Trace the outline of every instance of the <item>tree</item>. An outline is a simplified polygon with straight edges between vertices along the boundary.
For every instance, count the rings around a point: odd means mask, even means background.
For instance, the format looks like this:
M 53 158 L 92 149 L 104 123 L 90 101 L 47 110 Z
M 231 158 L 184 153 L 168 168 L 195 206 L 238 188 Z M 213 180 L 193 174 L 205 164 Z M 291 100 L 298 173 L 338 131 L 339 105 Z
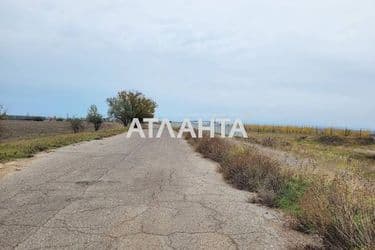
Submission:
M 103 118 L 101 114 L 98 113 L 98 109 L 97 109 L 96 105 L 91 105 L 89 109 L 88 108 L 88 113 L 86 119 L 88 122 L 93 123 L 95 131 L 99 130 L 99 129 L 103 122 Z
M 3 106 L 4 105 L 0 105 L 0 120 L 2 120 L 6 118 L 6 111 Z
M 144 118 L 153 118 L 154 114 L 157 104 L 153 100 L 146 97 L 140 92 L 136 91 L 135 92 L 129 91 L 119 91 L 116 97 L 108 98 L 107 102 L 109 106 L 108 114 L 113 117 L 119 120 L 126 126 L 130 123 L 133 118 L 138 118 L 142 123 Z
M 6 119 L 6 112 L 3 106 L 1 104 L 0 107 L 0 120 L 2 120 Z M 4 129 L 3 130 L 3 126 L 4 125 L 0 124 L 0 135 L 2 134 Z

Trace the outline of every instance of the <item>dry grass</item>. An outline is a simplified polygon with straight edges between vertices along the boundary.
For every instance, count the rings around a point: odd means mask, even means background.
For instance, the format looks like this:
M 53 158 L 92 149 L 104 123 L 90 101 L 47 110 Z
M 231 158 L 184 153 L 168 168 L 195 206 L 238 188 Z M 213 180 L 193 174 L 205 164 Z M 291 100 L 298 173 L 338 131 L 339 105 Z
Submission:
M 356 172 L 369 179 L 375 179 L 375 142 L 374 138 L 357 138 L 349 137 L 327 136 L 304 135 L 294 134 L 272 133 L 254 133 L 249 133 L 249 138 L 244 141 L 257 144 L 274 149 L 278 151 L 285 151 L 301 159 L 310 159 L 315 162 L 318 169 L 325 172 L 330 172 L 333 174 L 339 173 L 343 170 Z
M 23 139 L 34 138 L 40 136 L 45 136 L 61 134 L 68 134 L 73 132 L 71 126 L 71 124 L 67 121 L 33 121 L 11 120 L 0 120 L 0 125 L 1 129 L 0 134 L 0 141 L 7 141 Z M 122 127 L 120 124 L 111 122 L 104 122 L 101 129 L 118 129 Z M 84 132 L 90 132 L 94 131 L 94 126 L 90 123 L 84 122 Z
M 298 216 L 300 221 L 305 228 L 314 230 L 324 237 L 326 245 L 332 248 L 334 247 L 342 249 L 374 249 L 375 245 L 375 213 L 374 186 L 359 180 L 354 176 L 350 175 L 342 176 L 337 176 L 332 180 L 317 180 L 313 182 L 300 199 L 299 203 L 302 213 Z
M 218 138 L 211 138 L 205 137 L 201 139 L 200 138 L 201 142 L 197 144 L 197 146 L 196 150 L 204 155 L 204 156 L 220 163 L 224 163 L 223 162 L 226 157 L 226 153 L 227 155 L 231 146 L 226 142 L 225 141 Z
M 287 170 L 282 170 L 279 163 L 271 158 L 262 154 L 254 148 L 248 146 L 235 144 L 227 140 L 220 138 L 212 138 L 204 137 L 200 139 L 190 140 L 196 147 L 196 150 L 204 156 L 220 163 L 220 171 L 223 175 L 225 180 L 237 188 L 240 189 L 258 193 L 263 202 L 271 206 L 275 206 L 277 201 L 274 198 L 282 191 L 285 184 L 292 175 Z
M 313 135 L 337 136 L 344 137 L 360 137 L 365 138 L 370 137 L 370 131 L 364 130 L 353 130 L 347 129 L 327 128 L 308 127 L 290 126 L 286 126 L 264 125 L 246 125 L 245 127 L 248 132 L 269 133 L 279 133 L 290 134 Z
M 94 132 L 88 132 L 65 134 L 47 136 L 29 139 L 25 139 L 9 141 L 0 143 L 0 162 L 4 162 L 19 158 L 23 158 L 30 157 L 39 152 L 75 143 L 85 141 L 104 138 L 121 133 L 125 132 L 126 130 L 124 127 L 119 129 L 109 129 L 101 130 Z
M 220 138 L 205 138 L 201 139 L 188 139 L 203 156 L 220 162 L 220 170 L 227 181 L 238 188 L 258 193 L 259 201 L 266 205 L 279 207 L 298 220 L 298 228 L 311 232 L 318 232 L 323 238 L 328 249 L 374 249 L 375 239 L 375 211 L 374 184 L 353 174 L 340 175 L 330 178 L 317 174 L 313 176 L 293 170 L 285 170 L 280 164 L 269 157 L 264 155 L 257 150 L 243 144 L 235 144 Z
M 227 180 L 239 189 L 245 189 L 249 191 L 256 192 L 263 190 L 268 190 L 275 194 L 278 193 L 285 180 L 284 175 L 281 173 L 279 163 L 266 156 L 260 154 L 257 150 L 246 147 L 233 146 L 221 165 L 221 169 L 225 179 Z

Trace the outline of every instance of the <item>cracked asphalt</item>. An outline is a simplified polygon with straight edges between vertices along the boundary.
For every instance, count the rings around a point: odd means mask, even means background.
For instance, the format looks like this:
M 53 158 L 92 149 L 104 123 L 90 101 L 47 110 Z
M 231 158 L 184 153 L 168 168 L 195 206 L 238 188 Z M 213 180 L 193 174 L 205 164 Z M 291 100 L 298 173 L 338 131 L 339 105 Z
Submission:
M 126 138 L 125 133 L 111 138 L 77 144 L 61 148 L 49 153 L 43 153 L 30 160 L 25 167 L 0 179 L 0 249 L 192 249 L 284 249 L 297 243 L 309 241 L 306 236 L 286 228 L 282 217 L 277 211 L 247 202 L 251 193 L 234 189 L 223 181 L 215 163 L 201 157 L 182 139 L 174 139 L 164 136 L 160 139 Z

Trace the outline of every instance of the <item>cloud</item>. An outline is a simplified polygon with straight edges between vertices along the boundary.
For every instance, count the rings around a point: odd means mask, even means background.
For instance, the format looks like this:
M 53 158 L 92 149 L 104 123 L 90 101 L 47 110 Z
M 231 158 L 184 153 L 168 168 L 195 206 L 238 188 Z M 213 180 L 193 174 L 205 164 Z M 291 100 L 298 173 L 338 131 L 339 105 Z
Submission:
M 375 76 L 375 33 L 371 30 L 375 23 L 374 9 L 375 3 L 371 0 L 356 2 L 352 0 L 282 1 L 271 0 L 207 1 L 188 0 L 182 1 L 109 1 L 87 0 L 81 1 L 3 0 L 0 4 L 0 83 L 2 90 L 0 100 L 9 107 L 10 112 L 20 113 L 63 114 L 77 112 L 77 106 L 81 107 L 78 115 L 85 112 L 87 105 L 101 100 L 99 107 L 105 112 L 105 98 L 121 89 L 138 89 L 157 99 L 160 104 L 159 114 L 172 119 L 185 115 L 199 115 L 222 114 L 239 116 L 243 119 L 271 122 L 315 123 L 339 126 L 374 127 L 375 119 L 372 113 L 375 108 L 375 103 L 372 98 Z M 47 109 L 42 100 L 35 104 L 41 90 L 49 96 L 44 102 L 58 100 Z M 77 99 L 74 106 L 59 97 L 59 93 Z M 23 89 L 25 93 L 17 93 L 16 89 Z

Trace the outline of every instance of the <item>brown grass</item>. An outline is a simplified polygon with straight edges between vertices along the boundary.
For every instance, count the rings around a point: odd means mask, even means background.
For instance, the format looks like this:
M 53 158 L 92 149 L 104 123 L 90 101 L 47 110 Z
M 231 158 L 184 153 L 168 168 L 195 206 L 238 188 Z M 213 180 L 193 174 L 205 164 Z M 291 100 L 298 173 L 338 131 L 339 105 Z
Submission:
M 201 139 L 188 139 L 196 148 L 203 155 L 220 163 L 220 169 L 226 181 L 238 188 L 258 193 L 258 201 L 266 205 L 279 207 L 298 220 L 298 228 L 308 232 L 316 232 L 323 237 L 326 247 L 330 249 L 375 249 L 375 191 L 373 183 L 363 180 L 354 174 L 336 175 L 333 179 L 319 174 L 310 177 L 307 173 L 296 172 L 299 170 L 287 170 L 281 167 L 279 163 L 255 149 L 243 144 L 236 144 L 220 138 L 203 138 Z
M 34 138 L 40 136 L 47 136 L 61 134 L 68 134 L 73 132 L 71 126 L 71 124 L 67 121 L 33 121 L 11 120 L 0 120 L 0 127 L 2 128 L 0 132 L 0 141 L 8 141 L 22 139 Z M 100 129 L 118 129 L 122 127 L 120 124 L 116 123 L 109 122 L 105 122 Z M 94 131 L 94 126 L 90 123 L 84 122 L 84 132 L 90 132 Z
M 220 163 L 222 163 L 224 160 L 229 151 L 230 147 L 228 143 L 221 139 L 217 138 L 211 138 L 205 137 L 199 140 L 202 140 L 197 145 L 197 146 L 196 150 L 204 155 L 204 156 Z
M 343 170 L 356 172 L 369 179 L 375 179 L 375 139 L 371 137 L 365 138 L 330 136 L 301 135 L 297 134 L 267 133 L 256 133 L 254 132 L 249 134 L 249 139 L 237 139 L 252 144 L 258 144 L 272 149 L 278 151 L 282 151 L 289 155 L 300 159 L 307 162 L 311 160 L 316 163 L 312 166 L 322 172 L 329 172 L 333 174 L 339 173 Z
M 279 193 L 289 173 L 286 171 L 282 171 L 278 162 L 262 154 L 254 148 L 247 146 L 241 146 L 220 138 L 212 138 L 204 137 L 200 139 L 191 140 L 196 146 L 196 150 L 204 156 L 220 163 L 220 171 L 223 175 L 226 181 L 227 181 L 239 189 L 261 193 L 260 198 L 266 203 L 270 205 L 275 205 L 275 199 L 269 199 Z
M 374 187 L 368 183 L 360 181 L 351 175 L 342 176 L 337 176 L 332 180 L 320 180 L 314 181 L 301 198 L 299 202 L 302 212 L 299 216 L 300 223 L 309 229 L 314 230 L 324 237 L 326 245 L 332 248 L 334 247 L 344 249 L 374 249 L 375 245 L 375 209 Z
M 99 139 L 111 136 L 125 132 L 127 129 L 123 127 L 118 129 L 105 129 L 97 131 L 65 134 L 53 135 L 48 136 L 25 139 L 18 140 L 14 140 L 0 143 L 0 162 L 5 162 L 20 158 L 24 158 L 31 157 L 35 154 L 39 152 L 60 147 L 79 142 Z
M 259 153 L 256 149 L 247 147 L 243 148 L 238 146 L 232 146 L 230 152 L 221 165 L 222 172 L 225 179 L 232 183 L 236 188 L 245 189 L 249 191 L 256 192 L 262 189 L 269 190 L 275 193 L 279 191 L 284 179 L 281 173 L 278 162 L 270 158 Z
M 370 131 L 366 130 L 353 130 L 349 129 L 327 128 L 322 128 L 312 127 L 304 126 L 306 127 L 294 126 L 289 126 L 267 125 L 246 125 L 245 128 L 248 132 L 269 133 L 279 133 L 290 134 L 313 135 L 331 136 L 350 137 L 355 137 L 366 138 L 370 137 Z

